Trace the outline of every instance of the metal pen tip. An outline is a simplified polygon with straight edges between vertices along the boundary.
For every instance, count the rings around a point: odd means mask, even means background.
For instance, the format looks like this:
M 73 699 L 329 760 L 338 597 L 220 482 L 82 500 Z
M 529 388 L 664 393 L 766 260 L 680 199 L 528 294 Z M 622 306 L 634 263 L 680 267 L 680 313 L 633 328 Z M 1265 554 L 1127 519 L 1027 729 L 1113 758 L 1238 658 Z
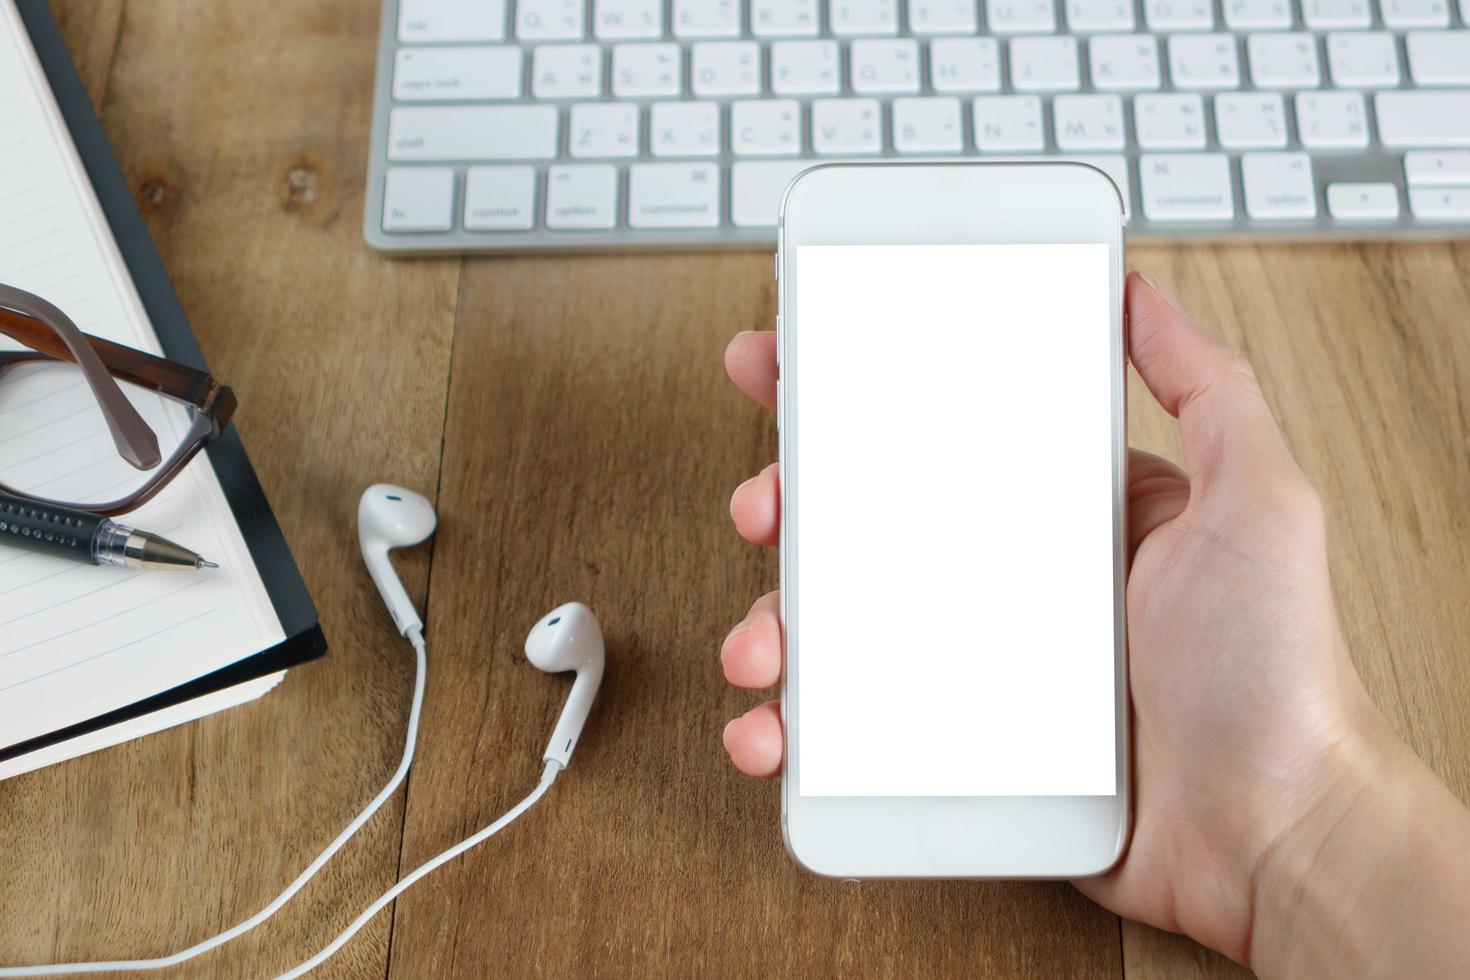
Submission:
M 220 567 L 218 564 L 201 557 L 198 559 L 197 568 L 207 568 L 216 569 Z

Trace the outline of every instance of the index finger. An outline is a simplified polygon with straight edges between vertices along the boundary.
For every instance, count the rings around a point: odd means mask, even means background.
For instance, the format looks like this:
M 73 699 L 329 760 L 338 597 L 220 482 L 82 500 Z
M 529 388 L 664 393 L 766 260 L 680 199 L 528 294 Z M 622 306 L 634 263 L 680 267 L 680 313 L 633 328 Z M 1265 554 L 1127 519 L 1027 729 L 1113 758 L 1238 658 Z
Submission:
M 768 409 L 775 408 L 777 371 L 775 331 L 745 331 L 738 334 L 730 341 L 725 354 L 725 366 L 730 377 L 743 392 Z

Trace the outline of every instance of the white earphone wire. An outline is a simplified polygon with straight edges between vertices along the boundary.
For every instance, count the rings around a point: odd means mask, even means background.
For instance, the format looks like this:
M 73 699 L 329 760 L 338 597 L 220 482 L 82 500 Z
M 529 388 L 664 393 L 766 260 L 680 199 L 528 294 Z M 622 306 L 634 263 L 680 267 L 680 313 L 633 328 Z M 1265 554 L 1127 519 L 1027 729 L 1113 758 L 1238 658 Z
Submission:
M 320 965 L 333 955 L 379 912 L 415 883 L 441 866 L 491 837 L 507 826 L 537 802 L 551 786 L 561 768 L 556 761 L 548 761 L 540 781 L 534 790 L 512 809 L 488 826 L 421 865 L 387 891 L 371 905 L 326 947 L 313 957 L 280 976 L 277 980 L 295 980 Z
M 415 684 L 403 754 L 398 768 L 385 786 L 367 806 L 318 856 L 315 860 L 270 903 L 254 915 L 222 933 L 171 955 L 149 959 L 68 963 L 18 967 L 0 967 L 0 979 L 114 971 L 145 971 L 176 966 L 230 942 L 268 920 L 315 876 L 396 791 L 406 777 L 414 757 L 426 677 L 426 644 L 418 628 L 410 628 L 406 635 L 415 650 L 416 660 Z M 544 791 L 550 782 L 543 777 L 543 783 L 533 795 L 512 813 L 517 816 Z M 355 924 L 351 932 L 361 926 Z

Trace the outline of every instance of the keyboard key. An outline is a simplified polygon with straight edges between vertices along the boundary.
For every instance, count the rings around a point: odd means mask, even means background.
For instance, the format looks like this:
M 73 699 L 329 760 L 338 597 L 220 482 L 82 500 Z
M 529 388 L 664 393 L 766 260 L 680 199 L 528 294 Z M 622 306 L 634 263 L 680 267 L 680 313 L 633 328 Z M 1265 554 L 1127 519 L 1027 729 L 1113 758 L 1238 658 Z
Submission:
M 1346 29 L 1365 29 L 1371 26 L 1372 18 L 1368 0 L 1302 0 L 1303 17 L 1307 27 L 1313 30 Z
M 779 209 L 782 195 L 790 182 L 797 174 L 813 165 L 816 161 L 809 160 L 777 161 L 742 161 L 734 163 L 731 169 L 732 206 L 731 215 L 733 224 L 739 227 L 773 227 L 778 223 Z
M 1447 0 L 1381 0 L 1380 7 L 1385 26 L 1396 29 L 1427 27 L 1432 28 L 1449 26 L 1449 10 Z
M 780 156 L 792 156 L 801 152 L 801 104 L 795 100 L 749 100 L 734 102 L 731 107 L 731 136 L 732 152 L 737 155 Z
M 760 94 L 761 57 L 759 44 L 748 41 L 698 42 L 692 46 L 691 84 L 694 95 L 703 97 L 753 95 Z
M 1373 95 L 1380 141 L 1389 148 L 1470 147 L 1470 89 L 1435 91 L 1384 91 Z
M 448 231 L 452 226 L 452 213 L 454 193 L 454 170 L 446 167 L 426 168 L 391 168 L 386 175 L 382 227 L 385 232 L 419 232 Z
M 534 225 L 536 175 L 534 168 L 527 166 L 495 166 L 491 167 L 472 167 L 467 170 L 463 225 L 468 231 L 502 231 L 531 229 Z
M 1312 34 L 1298 32 L 1271 34 L 1250 34 L 1246 40 L 1252 81 L 1256 87 L 1271 89 L 1314 88 L 1319 84 L 1320 72 L 1315 39 Z
M 793 37 L 814 36 L 819 33 L 820 21 L 817 0 L 753 0 L 751 23 L 753 33 L 758 37 Z
M 929 62 L 931 87 L 937 92 L 948 93 L 997 92 L 1000 88 L 1000 54 L 997 39 L 990 37 L 940 38 L 930 42 Z
M 1228 221 L 1234 217 L 1234 207 L 1228 156 L 1222 154 L 1144 154 L 1139 158 L 1140 192 L 1143 211 L 1148 220 L 1162 223 Z
M 737 37 L 740 32 L 742 13 L 741 0 L 673 0 L 672 9 L 674 35 L 681 38 L 722 38 Z
M 721 145 L 719 105 L 712 102 L 664 102 L 654 104 L 650 109 L 650 153 L 658 157 L 698 157 L 718 155 Z
M 1172 35 L 1168 40 L 1171 79 L 1176 88 L 1187 90 L 1213 90 L 1239 88 L 1240 74 L 1234 35 L 1218 33 Z
M 1400 75 L 1397 51 L 1393 34 L 1386 32 L 1347 32 L 1330 34 L 1327 39 L 1328 61 L 1333 84 L 1347 88 L 1367 88 L 1394 87 L 1398 85 Z
M 656 39 L 663 33 L 663 0 L 595 0 L 593 11 L 594 32 L 599 39 L 619 40 Z
M 555 165 L 549 169 L 547 182 L 546 225 L 552 229 L 583 230 L 610 229 L 616 226 L 618 199 L 618 172 L 615 166 L 606 164 Z
M 613 50 L 611 87 L 614 95 L 621 98 L 670 97 L 681 94 L 681 55 L 679 45 L 671 43 L 618 44 Z
M 547 44 L 534 47 L 532 74 L 532 94 L 539 99 L 594 98 L 601 94 L 601 48 L 594 44 L 577 44 L 573 45 Z
M 1065 7 L 1068 30 L 1081 33 L 1102 32 L 1128 32 L 1133 30 L 1135 25 L 1134 10 L 1131 0 L 1066 0 Z
M 583 0 L 517 0 L 516 25 L 516 35 L 518 39 L 527 41 L 576 40 L 583 36 Z
M 1211 0 L 1144 0 L 1145 19 L 1149 29 L 1155 33 L 1182 31 L 1208 31 L 1214 28 L 1214 14 Z
M 1265 30 L 1288 30 L 1292 25 L 1292 12 L 1289 0 L 1223 0 L 1222 7 L 1227 27 L 1232 31 Z
M 569 154 L 576 158 L 624 158 L 636 156 L 639 150 L 639 108 L 632 104 L 608 103 L 584 103 L 571 106 L 569 121 Z
M 898 98 L 892 102 L 894 150 L 904 154 L 935 154 L 958 153 L 963 149 L 963 133 L 961 101 L 952 97 L 932 97 L 928 98 Z
M 976 96 L 973 101 L 973 123 L 975 143 L 980 152 L 996 153 L 1039 152 L 1044 148 L 1041 98 L 1033 95 L 1015 95 L 1011 96 Z
M 1241 160 L 1242 180 L 1246 211 L 1251 218 L 1261 220 L 1303 220 L 1315 217 L 1317 208 L 1310 156 L 1304 153 L 1245 153 Z
M 1404 165 L 1406 181 L 1411 185 L 1424 186 L 1470 186 L 1470 151 L 1411 151 L 1405 154 Z
M 1050 33 L 1056 30 L 1056 18 L 1053 0 L 986 0 L 987 26 L 991 34 L 1032 33 Z
M 1392 183 L 1348 183 L 1333 183 L 1327 187 L 1327 199 L 1328 211 L 1334 219 L 1345 221 L 1388 221 L 1397 219 L 1400 210 L 1397 189 Z
M 976 0 L 908 0 L 908 27 L 914 34 L 924 36 L 940 34 L 973 34 L 978 28 Z
M 880 153 L 882 149 L 882 112 L 880 103 L 875 99 L 820 99 L 812 102 L 812 139 L 814 151 L 823 155 L 867 155 Z
M 897 33 L 897 0 L 833 0 L 829 7 L 828 14 L 832 33 L 840 37 L 858 36 L 891 35 Z
M 1080 85 L 1076 40 L 1069 36 L 1048 37 L 1018 37 L 1011 40 L 1009 53 L 1012 85 L 1018 91 L 1075 91 Z
M 1411 77 L 1416 84 L 1422 86 L 1446 86 L 1470 84 L 1470 29 L 1451 32 L 1433 32 L 1417 31 L 1406 34 L 1405 41 Z
M 1362 148 L 1368 146 L 1367 110 L 1362 94 L 1355 92 L 1299 92 L 1294 98 L 1299 138 L 1304 146 L 1310 149 Z
M 1198 94 L 1169 94 L 1138 95 L 1134 101 L 1134 122 L 1139 146 L 1144 149 L 1203 149 L 1206 141 L 1206 131 L 1202 98 Z
M 399 8 L 398 39 L 405 43 L 495 41 L 503 39 L 506 16 L 505 0 L 401 0 Z
M 465 46 L 461 47 L 405 48 L 396 51 L 393 84 L 393 98 L 398 101 L 430 100 L 443 101 L 469 100 L 484 101 L 516 98 L 520 95 L 522 57 L 520 48 L 511 46 Z
M 1284 148 L 1288 142 L 1283 99 L 1279 93 L 1240 92 L 1218 94 L 1214 101 L 1216 131 L 1219 144 L 1227 150 Z
M 1447 187 L 1409 186 L 1408 193 L 1410 208 L 1418 219 L 1431 221 L 1449 221 L 1470 220 L 1470 187 Z
M 721 178 L 719 167 L 711 163 L 680 164 L 658 163 L 654 164 L 635 164 L 630 168 L 629 187 L 629 224 L 636 228 L 677 228 L 716 227 L 720 220 L 721 198 L 720 188 Z
M 778 41 L 771 44 L 771 85 L 774 92 L 781 95 L 802 95 L 835 94 L 840 91 L 840 80 L 838 75 L 839 55 L 837 43 L 829 40 Z
M 1132 91 L 1157 89 L 1162 84 L 1157 43 L 1153 36 L 1144 34 L 1119 36 L 1095 37 L 1088 40 L 1091 82 L 1096 89 L 1107 91 Z
M 399 107 L 392 109 L 389 118 L 388 159 L 406 161 L 551 159 L 556 155 L 558 139 L 557 110 L 551 106 L 488 106 L 436 107 Z
M 855 39 L 849 46 L 851 85 L 854 92 L 860 94 L 903 93 L 916 93 L 920 90 L 918 42 L 911 38 L 903 39 Z
M 1093 151 L 1122 150 L 1124 146 L 1124 130 L 1122 99 L 1115 95 L 1088 94 L 1084 95 L 1059 95 L 1053 101 L 1053 129 L 1058 148 L 1068 151 Z

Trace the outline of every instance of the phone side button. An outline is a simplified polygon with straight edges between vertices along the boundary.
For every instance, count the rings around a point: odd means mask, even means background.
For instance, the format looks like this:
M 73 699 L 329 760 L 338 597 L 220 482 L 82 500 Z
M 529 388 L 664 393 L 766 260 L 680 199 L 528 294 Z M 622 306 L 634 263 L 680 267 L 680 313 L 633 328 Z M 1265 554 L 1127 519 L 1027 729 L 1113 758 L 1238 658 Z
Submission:
M 784 403 L 782 381 L 778 376 L 776 383 L 776 420 L 778 433 L 782 431 L 784 419 Z

